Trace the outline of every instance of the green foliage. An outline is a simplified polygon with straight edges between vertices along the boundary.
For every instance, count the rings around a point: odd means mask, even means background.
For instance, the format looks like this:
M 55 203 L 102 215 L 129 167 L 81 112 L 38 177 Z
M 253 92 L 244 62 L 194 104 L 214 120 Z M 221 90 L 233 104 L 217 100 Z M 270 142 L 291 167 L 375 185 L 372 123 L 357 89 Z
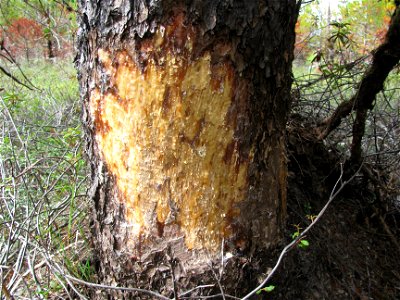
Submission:
M 19 95 L 13 91 L 5 91 L 3 96 L 3 100 L 7 106 L 8 108 L 9 106 L 10 111 L 14 111 L 19 109 L 21 105 L 21 101 L 22 101 L 19 97 Z
M 79 277 L 87 281 L 90 281 L 92 277 L 95 273 L 94 267 L 91 264 L 89 259 L 88 259 L 83 263 L 79 263 L 78 266 L 79 272 L 78 277 Z
M 299 241 L 298 247 L 299 247 L 303 249 L 305 249 L 310 245 L 308 240 L 303 239 Z
M 329 24 L 335 28 L 332 33 L 332 36 L 328 38 L 328 41 L 331 41 L 338 44 L 339 48 L 344 48 L 342 47 L 348 48 L 351 40 L 350 35 L 351 33 L 349 28 L 350 24 L 351 23 L 333 22 Z
M 53 52 L 62 57 L 67 52 L 72 50 L 72 45 L 77 28 L 76 16 L 77 2 L 64 0 L 63 1 L 45 0 L 9 0 L 0 2 L 0 39 L 4 41 L 3 45 L 9 50 L 13 57 L 21 58 L 25 51 L 25 58 L 28 59 L 40 57 L 47 49 L 49 40 L 52 44 Z
M 7 25 L 14 20 L 19 18 L 23 16 L 24 12 L 25 4 L 23 1 L 19 0 L 9 0 L 7 1 L 1 1 L 0 4 L 0 26 L 4 26 Z
M 19 289 L 29 295 L 28 289 L 46 298 L 56 294 L 61 296 L 65 291 L 64 279 L 54 272 L 56 266 L 63 266 L 67 272 L 85 280 L 90 280 L 94 270 L 90 263 L 90 253 L 87 246 L 88 226 L 86 219 L 86 165 L 82 156 L 82 133 L 80 121 L 80 108 L 77 83 L 74 69 L 70 62 L 54 62 L 38 61 L 21 66 L 25 73 L 39 89 L 31 91 L 15 83 L 8 77 L 0 75 L 3 90 L 0 94 L 0 109 L 3 119 L 0 130 L 0 165 L 4 190 L 7 194 L 7 201 L 1 202 L 1 223 L 6 224 L 20 224 L 12 231 L 6 226 L 0 228 L 0 251 L 8 255 L 2 255 L 1 265 L 18 265 L 17 273 L 22 275 L 31 264 L 36 264 L 46 260 L 50 264 L 37 269 L 37 282 L 29 278 L 23 278 L 30 284 L 25 287 L 20 281 Z M 10 70 L 18 74 L 17 67 L 9 65 Z M 9 276 L 4 272 L 0 280 Z M 24 239 L 28 238 L 28 244 L 24 244 Z M 19 251 L 21 255 L 10 255 Z
M 269 293 L 273 291 L 275 288 L 275 286 L 274 285 L 270 285 L 266 287 L 261 289 L 256 292 L 257 295 L 261 294 L 263 292 Z
M 299 248 L 304 249 L 308 248 L 310 244 L 309 241 L 303 238 L 301 238 L 297 244 Z M 299 224 L 294 224 L 296 225 L 292 225 L 296 228 L 296 231 L 291 236 L 293 240 L 296 239 L 300 236 L 301 230 L 302 229 Z
M 305 60 L 311 56 L 318 49 L 329 62 L 335 55 L 348 61 L 355 59 L 357 55 L 367 54 L 379 45 L 382 41 L 387 29 L 394 6 L 393 1 L 380 1 L 360 0 L 358 1 L 342 1 L 338 10 L 334 10 L 333 6 L 329 12 L 327 6 L 323 6 L 324 1 L 313 1 L 303 6 L 296 28 L 297 35 L 296 48 L 298 58 Z
M 357 46 L 356 51 L 360 54 L 364 54 L 369 52 L 378 46 L 382 41 L 390 20 L 390 17 L 394 9 L 394 5 L 392 1 L 378 1 L 363 0 L 359 1 L 354 1 L 344 4 L 340 7 L 340 13 L 342 18 L 342 22 L 349 24 L 349 30 L 353 34 L 353 39 Z
M 43 37 L 48 38 L 52 37 L 51 36 L 51 29 L 49 28 L 44 28 L 43 31 Z
M 300 232 L 299 231 L 295 231 L 292 235 L 292 239 L 295 239 L 299 236 Z
M 62 298 L 69 293 L 64 277 L 59 275 L 64 272 L 86 280 L 91 280 L 93 268 L 90 264 L 90 250 L 87 246 L 88 227 L 86 215 L 86 188 L 87 168 L 82 156 L 82 133 L 80 119 L 80 108 L 78 86 L 72 62 L 72 42 L 77 29 L 76 18 L 77 1 L 73 0 L 55 1 L 51 0 L 0 0 L 0 38 L 2 42 L 0 65 L 21 82 L 38 88 L 30 90 L 0 72 L 0 111 L 2 118 L 0 133 L 0 169 L 4 201 L 0 202 L 0 221 L 4 226 L 0 226 L 0 264 L 4 266 L 13 266 L 0 274 L 0 284 L 10 289 L 12 295 L 17 288 L 19 296 L 49 298 L 56 295 Z M 52 43 L 52 50 L 57 58 L 46 62 L 42 57 L 49 57 L 48 42 Z M 13 286 L 7 286 L 10 282 L 14 282 Z

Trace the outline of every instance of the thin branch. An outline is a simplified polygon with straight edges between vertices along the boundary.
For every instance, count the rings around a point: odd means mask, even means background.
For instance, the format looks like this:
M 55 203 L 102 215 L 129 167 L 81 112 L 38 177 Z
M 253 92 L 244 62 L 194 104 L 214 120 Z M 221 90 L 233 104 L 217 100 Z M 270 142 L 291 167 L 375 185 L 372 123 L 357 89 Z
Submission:
M 98 289 L 106 289 L 122 291 L 129 292 L 136 292 L 144 294 L 150 295 L 159 299 L 167 300 L 171 300 L 171 299 L 160 294 L 156 292 L 148 290 L 137 288 L 117 287 L 100 284 L 93 283 L 82 280 L 72 276 L 71 275 L 63 274 L 66 278 L 77 283 L 81 284 Z
M 173 290 L 174 295 L 174 299 L 179 300 L 178 292 L 176 284 L 175 271 L 175 267 L 176 263 L 174 257 L 174 255 L 172 251 L 171 244 L 168 244 L 167 253 L 167 258 L 169 262 L 170 266 L 171 275 Z
M 16 65 L 21 74 L 26 81 L 27 82 L 28 82 L 30 86 L 38 90 L 41 90 L 33 84 L 25 74 L 22 69 L 18 62 L 16 60 L 13 56 L 3 44 L 1 48 L 0 46 L 0 50 L 6 51 L 5 52 L 8 56 L 7 60 L 12 62 L 12 63 Z M 1 55 L 4 57 L 7 57 L 3 55 Z
M 214 284 L 211 284 L 207 285 L 201 285 L 184 292 L 182 292 L 179 296 L 179 298 L 183 299 L 184 296 L 189 294 L 196 290 L 204 288 L 210 288 L 215 286 Z
M 0 71 L 2 71 L 5 75 L 9 77 L 14 81 L 19 84 L 29 89 L 30 90 L 34 90 L 33 88 L 20 81 L 20 80 L 7 71 L 6 69 L 1 66 L 0 67 Z
M 13 293 L 18 287 L 21 281 L 31 273 L 37 270 L 46 265 L 46 260 L 42 260 L 42 261 L 33 266 L 32 266 L 24 273 L 20 275 L 20 279 L 17 280 L 12 286 L 10 291 Z M 58 252 L 50 255 L 49 256 L 50 260 L 51 259 L 55 256 L 59 254 L 62 250 L 63 252 L 75 246 L 76 248 L 76 242 L 65 247 L 61 250 L 57 251 Z M 83 240 L 78 243 L 83 244 Z
M 222 296 L 222 294 L 214 294 L 216 295 L 204 296 L 197 296 L 194 298 L 190 297 L 186 298 L 181 298 L 184 299 L 213 299 L 218 298 L 219 300 Z M 225 294 L 225 297 L 229 299 L 240 300 L 240 298 L 237 298 L 237 297 Z
M 212 263 L 211 265 L 209 265 L 214 277 L 217 282 L 219 288 L 221 293 L 220 294 L 223 300 L 226 300 L 226 296 L 224 292 L 223 288 L 221 284 L 220 277 L 219 279 L 215 271 L 214 270 Z

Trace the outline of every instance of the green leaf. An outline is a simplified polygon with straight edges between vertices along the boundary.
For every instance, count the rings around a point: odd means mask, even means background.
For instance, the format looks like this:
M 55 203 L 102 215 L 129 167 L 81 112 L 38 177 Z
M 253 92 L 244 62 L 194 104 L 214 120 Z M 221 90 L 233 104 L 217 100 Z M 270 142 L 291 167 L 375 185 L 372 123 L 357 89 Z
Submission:
M 263 289 L 267 292 L 272 292 L 275 288 L 275 286 L 273 285 L 271 285 L 266 287 Z
M 304 249 L 308 247 L 310 246 L 308 245 L 310 245 L 308 240 L 304 240 L 304 239 L 300 241 L 299 246 L 299 247 Z
M 272 292 L 275 288 L 275 286 L 274 285 L 270 285 L 257 291 L 256 294 L 258 294 L 258 295 L 262 293 L 263 291 L 268 293 Z

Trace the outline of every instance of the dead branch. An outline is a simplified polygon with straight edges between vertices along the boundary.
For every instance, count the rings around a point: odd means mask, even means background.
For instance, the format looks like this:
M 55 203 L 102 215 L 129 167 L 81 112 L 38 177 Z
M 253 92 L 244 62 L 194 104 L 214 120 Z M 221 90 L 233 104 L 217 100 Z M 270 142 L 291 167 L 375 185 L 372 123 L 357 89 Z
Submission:
M 35 89 L 39 90 L 28 78 L 25 74 L 20 66 L 12 55 L 4 45 L 4 43 L 0 43 L 0 50 L 5 52 L 8 55 L 5 55 L 0 52 L 0 56 L 4 58 L 16 66 L 22 75 L 25 80 L 28 84 L 26 84 L 21 81 L 6 70 L 5 69 L 4 67 L 0 66 L 0 70 L 7 76 L 19 84 L 29 89 L 29 90 L 33 90 Z
M 77 283 L 91 287 L 97 289 L 102 289 L 115 290 L 129 292 L 135 292 L 149 295 L 155 298 L 160 299 L 167 300 L 171 300 L 171 299 L 153 291 L 144 289 L 134 288 L 123 287 L 111 286 L 99 284 L 88 282 L 84 280 L 79 279 L 73 276 L 67 274 L 63 274 L 65 277 Z
M 22 82 L 17 78 L 10 73 L 4 68 L 1 65 L 0 67 L 0 71 L 17 83 L 29 89 L 30 90 L 34 90 L 33 88 L 27 85 Z

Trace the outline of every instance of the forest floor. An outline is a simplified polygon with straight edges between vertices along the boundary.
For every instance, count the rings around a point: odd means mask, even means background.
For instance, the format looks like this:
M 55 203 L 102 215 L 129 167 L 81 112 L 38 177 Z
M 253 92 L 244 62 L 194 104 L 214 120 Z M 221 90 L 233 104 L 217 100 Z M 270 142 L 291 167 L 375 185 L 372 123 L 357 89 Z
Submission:
M 272 283 L 276 288 L 269 294 L 264 294 L 263 299 L 400 299 L 400 206 L 397 188 L 391 189 L 385 170 L 376 170 L 369 166 L 380 178 L 374 183 L 361 172 L 350 181 L 329 207 L 322 218 L 306 236 L 309 246 L 292 250 L 285 258 Z M 300 123 L 289 127 L 289 157 L 288 202 L 287 243 L 291 242 L 291 237 L 298 227 L 306 228 L 328 200 L 332 189 L 341 173 L 341 165 L 344 160 L 334 149 L 329 149 L 321 142 L 316 142 L 309 134 L 309 130 Z M 377 185 L 378 181 L 385 184 Z

